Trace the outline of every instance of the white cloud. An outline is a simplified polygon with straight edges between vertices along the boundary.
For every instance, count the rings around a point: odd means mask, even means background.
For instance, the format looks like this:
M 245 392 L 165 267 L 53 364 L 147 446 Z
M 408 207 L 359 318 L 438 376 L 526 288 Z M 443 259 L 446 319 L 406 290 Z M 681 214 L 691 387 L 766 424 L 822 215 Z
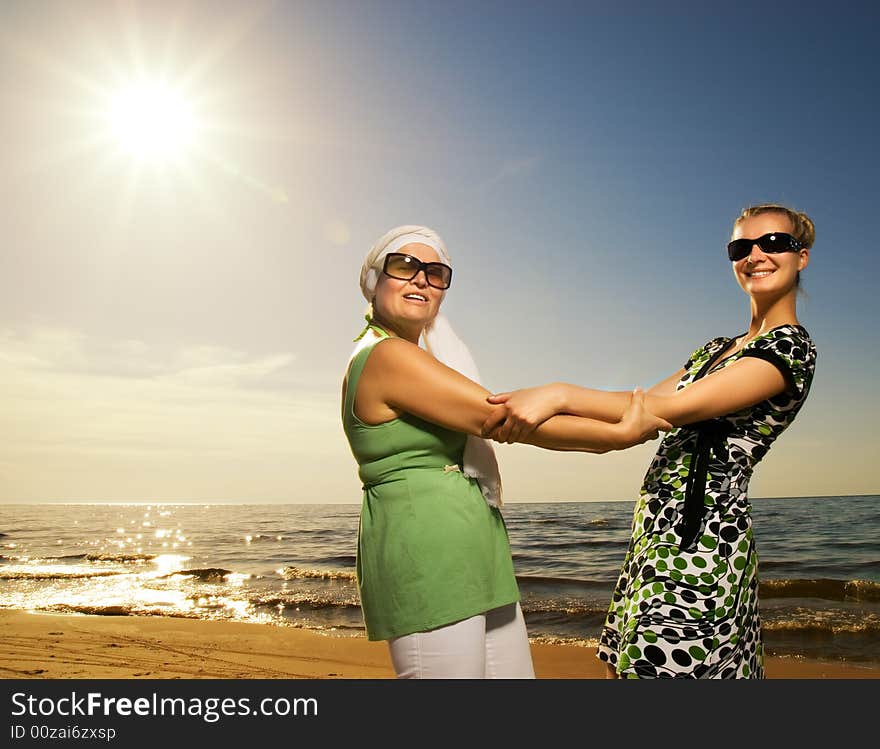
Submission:
M 203 346 L 184 350 L 158 352 L 153 360 L 150 346 L 134 340 L 100 345 L 70 331 L 33 330 L 0 335 L 0 387 L 4 393 L 4 407 L 0 413 L 0 432 L 5 436 L 4 461 L 0 468 L 0 501 L 31 501 L 45 499 L 176 499 L 288 500 L 305 484 L 326 495 L 356 490 L 356 470 L 339 423 L 339 392 L 296 389 L 292 378 L 278 379 L 296 360 L 292 352 L 254 358 L 232 350 Z M 336 488 L 314 471 L 317 465 L 337 466 L 329 471 Z
M 280 372 L 293 363 L 295 356 L 291 354 L 277 354 L 250 361 L 244 360 L 224 362 L 220 361 L 199 366 L 192 366 L 161 376 L 162 380 L 181 384 L 209 386 L 213 387 L 243 385 L 261 382 Z
M 72 331 L 57 329 L 34 328 L 24 333 L 17 333 L 13 331 L 0 331 L 0 366 L 27 369 L 51 370 L 56 369 L 82 368 L 85 363 L 85 355 L 83 349 L 83 336 Z
M 0 368 L 26 373 L 45 372 L 131 378 L 151 378 L 182 383 L 210 385 L 265 384 L 273 380 L 290 381 L 285 375 L 297 357 L 292 352 L 282 352 L 254 358 L 243 352 L 218 346 L 199 345 L 182 348 L 152 345 L 140 340 L 104 341 L 89 339 L 80 333 L 62 329 L 32 328 L 25 331 L 0 331 Z

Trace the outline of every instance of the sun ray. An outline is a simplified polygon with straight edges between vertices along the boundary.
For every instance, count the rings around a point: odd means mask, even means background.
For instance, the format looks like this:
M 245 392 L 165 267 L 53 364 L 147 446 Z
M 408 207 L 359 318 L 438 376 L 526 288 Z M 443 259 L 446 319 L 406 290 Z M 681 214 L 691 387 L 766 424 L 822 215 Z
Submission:
M 3 34 L 3 46 L 7 48 L 21 60 L 36 68 L 52 74 L 62 80 L 77 87 L 91 96 L 100 96 L 103 92 L 99 84 L 92 78 L 77 72 L 70 64 L 63 61 L 31 42 L 12 37 L 7 34 Z
M 19 166 L 17 172 L 20 176 L 44 174 L 67 163 L 82 159 L 86 155 L 92 155 L 106 145 L 106 137 L 100 133 L 92 133 L 92 134 L 51 144 L 44 144 L 39 150 L 35 149 L 26 163 Z
M 272 186 L 256 178 L 244 173 L 232 163 L 222 160 L 206 152 L 203 155 L 206 160 L 218 169 L 254 190 L 264 195 L 269 198 L 274 202 L 284 204 L 288 203 L 288 197 L 286 192 L 281 186 Z
M 173 79 L 176 60 L 177 42 L 179 37 L 180 25 L 180 19 L 178 15 L 170 22 L 168 31 L 165 37 L 163 53 L 161 57 L 160 66 L 161 66 L 160 75 L 162 80 L 167 82 Z
M 138 16 L 137 7 L 133 2 L 127 6 L 121 3 L 116 6 L 118 14 L 122 16 L 120 20 L 120 25 L 123 30 L 123 38 L 125 42 L 128 54 L 128 60 L 135 77 L 141 80 L 148 75 L 140 30 L 142 25 Z
M 141 165 L 135 162 L 131 162 L 125 175 L 123 186 L 117 206 L 117 219 L 116 224 L 118 228 L 127 227 L 130 223 L 137 197 L 139 183 L 142 169 Z
M 116 205 L 110 207 L 109 219 L 124 227 L 134 218 L 141 191 L 151 191 L 150 200 L 161 198 L 162 189 L 178 196 L 183 185 L 212 216 L 230 220 L 210 198 L 219 174 L 279 205 L 289 202 L 286 189 L 260 179 L 228 150 L 236 141 L 251 140 L 260 144 L 289 137 L 259 126 L 256 122 L 236 121 L 235 106 L 243 92 L 234 90 L 228 76 L 214 75 L 277 3 L 273 0 L 261 0 L 237 7 L 211 29 L 195 29 L 192 6 L 182 3 L 173 14 L 128 2 L 114 3 L 114 12 L 97 17 L 69 12 L 65 20 L 72 44 L 50 50 L 33 43 L 30 38 L 0 29 L 0 44 L 49 83 L 49 89 L 22 88 L 14 94 L 20 106 L 26 106 L 37 124 L 46 125 L 46 133 L 34 133 L 35 146 L 21 174 L 49 172 L 81 162 L 71 185 L 72 195 L 94 200 L 102 186 L 117 180 Z M 64 137 L 49 137 L 49 124 L 62 126 Z M 197 33 L 202 36 L 199 45 L 191 44 Z
M 239 6 L 239 12 L 233 15 L 202 53 L 179 78 L 180 84 L 187 89 L 194 87 L 228 55 L 251 31 L 266 15 L 277 2 L 273 0 L 261 2 L 244 3 Z

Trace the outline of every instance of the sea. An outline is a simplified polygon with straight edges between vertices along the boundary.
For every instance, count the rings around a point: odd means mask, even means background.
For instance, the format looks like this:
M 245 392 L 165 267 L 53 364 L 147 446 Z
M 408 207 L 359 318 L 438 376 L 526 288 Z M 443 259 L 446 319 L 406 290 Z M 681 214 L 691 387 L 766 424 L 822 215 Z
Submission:
M 355 572 L 359 506 L 350 504 L 76 504 L 0 504 L 0 608 L 113 616 L 165 616 L 250 622 L 306 628 L 334 636 L 364 636 Z M 880 664 L 880 496 L 843 496 L 752 499 L 760 581 L 760 609 L 768 654 Z M 548 502 L 509 504 L 503 508 L 531 641 L 595 646 L 629 540 L 633 502 Z

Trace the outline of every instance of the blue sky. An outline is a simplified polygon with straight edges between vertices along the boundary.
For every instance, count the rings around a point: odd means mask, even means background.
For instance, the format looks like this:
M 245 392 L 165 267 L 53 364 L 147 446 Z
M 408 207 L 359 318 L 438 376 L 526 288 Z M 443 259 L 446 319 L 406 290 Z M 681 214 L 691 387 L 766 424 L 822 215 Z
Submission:
M 356 281 L 363 256 L 376 237 L 399 223 L 427 223 L 445 236 L 456 270 L 444 309 L 477 358 L 487 387 L 498 390 L 561 379 L 596 387 L 648 386 L 679 368 L 692 350 L 713 336 L 741 333 L 748 323 L 747 299 L 736 285 L 723 250 L 734 218 L 747 204 L 773 200 L 807 211 L 818 229 L 798 314 L 819 346 L 818 370 L 808 404 L 755 474 L 753 496 L 875 493 L 877 347 L 872 208 L 876 202 L 878 81 L 874 34 L 880 13 L 868 4 L 740 3 L 730 8 L 701 3 L 452 3 L 353 2 L 4 3 L 0 11 L 1 157 L 8 170 L 0 191 L 6 210 L 0 293 L 0 378 L 10 400 L 0 425 L 13 444 L 0 466 L 0 501 L 104 500 L 359 501 L 356 469 L 338 422 L 338 391 L 345 362 L 364 309 Z M 516 445 L 499 450 L 509 500 L 632 499 L 656 444 L 608 456 L 560 455 Z M 108 100 L 140 76 L 180 85 L 202 124 L 190 147 L 171 164 L 132 159 L 104 132 Z

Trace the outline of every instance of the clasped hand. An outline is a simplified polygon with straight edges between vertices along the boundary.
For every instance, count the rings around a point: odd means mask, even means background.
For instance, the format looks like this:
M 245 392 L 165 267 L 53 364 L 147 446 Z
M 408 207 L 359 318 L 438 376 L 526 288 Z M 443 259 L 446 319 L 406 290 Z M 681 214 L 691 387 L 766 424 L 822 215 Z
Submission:
M 522 441 L 545 421 L 555 415 L 563 413 L 562 398 L 556 385 L 547 385 L 490 395 L 487 399 L 490 403 L 506 407 L 496 411 L 484 422 L 481 432 L 483 437 L 502 443 L 510 444 Z M 629 403 L 616 426 L 623 447 L 642 443 L 657 438 L 660 431 L 670 431 L 674 426 L 646 409 L 644 391 L 640 388 L 634 388 Z
M 490 403 L 506 407 L 502 409 L 497 409 L 483 424 L 482 435 L 499 443 L 511 443 L 521 442 L 523 438 L 532 432 L 543 422 L 562 411 L 562 399 L 554 385 L 544 385 L 491 395 L 487 399 Z

